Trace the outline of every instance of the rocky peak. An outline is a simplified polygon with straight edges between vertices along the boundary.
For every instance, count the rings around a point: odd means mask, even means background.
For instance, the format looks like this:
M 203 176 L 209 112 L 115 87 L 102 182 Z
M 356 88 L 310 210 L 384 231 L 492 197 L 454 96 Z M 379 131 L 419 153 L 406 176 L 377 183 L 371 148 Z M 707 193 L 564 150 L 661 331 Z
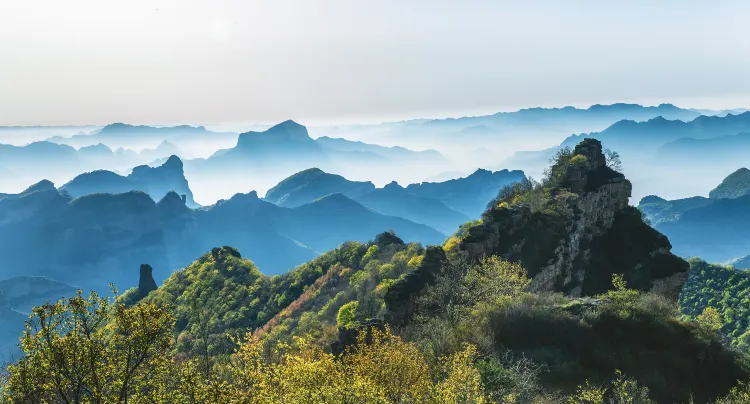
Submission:
M 492 206 L 485 212 L 482 224 L 471 228 L 459 247 L 473 259 L 491 255 L 497 255 L 514 262 L 520 262 L 533 279 L 532 289 L 539 291 L 560 291 L 572 296 L 596 295 L 610 289 L 612 274 L 623 274 L 630 287 L 642 290 L 658 289 L 669 295 L 679 288 L 688 268 L 685 261 L 671 254 L 671 246 L 666 237 L 644 223 L 638 210 L 628 205 L 632 185 L 623 175 L 607 167 L 600 142 L 595 139 L 584 139 L 575 149 L 560 183 L 550 189 L 551 198 L 545 202 L 547 209 L 532 209 L 529 205 L 507 206 Z M 579 154 L 586 159 L 575 158 Z
M 630 286 L 642 290 L 652 290 L 657 287 L 666 294 L 674 293 L 665 287 L 679 288 L 688 268 L 685 261 L 671 254 L 671 246 L 667 238 L 642 221 L 639 210 L 628 206 L 632 185 L 623 175 L 607 167 L 600 142 L 595 139 L 585 139 L 576 146 L 561 182 L 550 190 L 551 198 L 546 203 L 549 209 L 532 210 L 529 205 L 489 207 L 481 225 L 471 228 L 459 248 L 475 259 L 489 255 L 499 255 L 511 261 L 520 262 L 533 278 L 532 289 L 539 291 L 561 291 L 572 296 L 593 295 L 610 290 L 612 274 L 623 274 Z M 679 277 L 676 282 L 666 282 L 667 278 Z M 586 159 L 576 158 L 579 154 Z
M 573 153 L 574 155 L 581 155 L 587 158 L 589 170 L 593 170 L 606 166 L 606 159 L 603 153 L 603 149 L 600 141 L 593 138 L 586 138 L 576 146 Z
M 152 291 L 157 290 L 157 285 L 153 277 L 152 272 L 153 270 L 151 266 L 147 264 L 140 264 L 140 274 L 138 286 L 138 292 L 141 297 L 145 297 Z

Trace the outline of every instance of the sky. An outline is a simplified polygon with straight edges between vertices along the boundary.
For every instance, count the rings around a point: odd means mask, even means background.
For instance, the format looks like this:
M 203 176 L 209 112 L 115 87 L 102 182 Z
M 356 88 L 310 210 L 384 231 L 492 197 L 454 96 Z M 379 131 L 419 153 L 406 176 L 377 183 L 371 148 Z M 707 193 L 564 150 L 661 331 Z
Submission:
M 268 123 L 291 119 L 307 123 L 373 122 L 407 118 L 475 115 L 535 106 L 585 106 L 596 103 L 637 102 L 652 105 L 668 101 L 685 107 L 710 108 L 750 107 L 750 26 L 745 19 L 750 13 L 750 1 L 637 0 L 621 1 L 582 0 L 514 1 L 491 0 L 267 0 L 200 0 L 0 0 L 0 125 L 101 125 L 113 122 L 151 124 L 251 122 Z

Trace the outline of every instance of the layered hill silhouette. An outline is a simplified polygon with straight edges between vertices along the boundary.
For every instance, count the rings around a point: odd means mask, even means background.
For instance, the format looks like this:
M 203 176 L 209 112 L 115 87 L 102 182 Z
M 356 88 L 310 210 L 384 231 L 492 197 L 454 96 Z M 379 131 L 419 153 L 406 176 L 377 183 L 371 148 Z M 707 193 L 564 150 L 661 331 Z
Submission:
M 655 196 L 644 197 L 639 203 L 639 207 L 656 228 L 668 235 L 678 253 L 684 256 L 697 256 L 716 262 L 723 262 L 746 255 L 750 252 L 750 246 L 747 242 L 750 238 L 750 171 L 742 167 L 728 176 L 714 189 L 709 194 L 709 198 L 701 197 L 668 200 Z
M 642 151 L 649 149 L 653 150 L 665 144 L 682 138 L 705 139 L 737 134 L 750 131 L 750 111 L 736 115 L 730 114 L 723 117 L 701 115 L 690 121 L 669 120 L 661 116 L 642 122 L 627 120 L 620 121 L 600 132 L 576 135 L 571 136 L 562 142 L 562 146 L 574 146 L 584 138 L 594 138 L 599 140 L 608 147 L 624 153 L 634 149 Z
M 293 209 L 280 207 L 257 198 L 257 193 L 241 194 L 201 209 L 190 209 L 177 193 L 170 191 L 157 203 L 145 192 L 131 191 L 116 194 L 96 193 L 74 198 L 68 192 L 59 190 L 49 181 L 43 181 L 18 194 L 0 196 L 0 252 L 12 256 L 5 262 L 0 277 L 38 275 L 78 285 L 102 287 L 113 281 L 118 283 L 133 281 L 127 269 L 147 261 L 154 266 L 154 276 L 160 281 L 177 268 L 187 265 L 197 254 L 216 245 L 232 244 L 252 253 L 256 262 L 266 274 L 283 272 L 346 240 L 367 239 L 373 233 L 394 229 L 407 239 L 435 243 L 442 241 L 446 236 L 430 227 L 376 212 L 342 195 L 333 195 Z M 148 173 L 158 173 L 161 168 L 143 168 Z
M 297 207 L 333 193 L 340 193 L 352 199 L 372 192 L 376 187 L 370 182 L 350 181 L 341 176 L 327 173 L 317 168 L 312 168 L 295 174 L 283 180 L 267 192 L 264 199 L 280 206 L 287 207 Z
M 102 143 L 112 148 L 140 149 L 144 147 L 153 148 L 166 141 L 181 147 L 187 147 L 213 142 L 221 144 L 233 143 L 237 138 L 237 134 L 230 132 L 212 132 L 201 126 L 197 127 L 186 125 L 167 127 L 158 127 L 120 123 L 112 123 L 90 134 L 75 135 L 71 137 L 54 136 L 47 141 L 78 147 L 90 146 Z
M 474 141 L 489 144 L 493 143 L 493 138 L 501 139 L 508 135 L 512 135 L 517 139 L 526 135 L 534 135 L 536 141 L 542 140 L 546 143 L 563 136 L 583 130 L 587 132 L 598 132 L 621 120 L 645 121 L 657 117 L 688 121 L 700 116 L 701 112 L 677 107 L 671 104 L 662 104 L 658 106 L 644 106 L 636 104 L 617 103 L 609 105 L 593 105 L 588 108 L 578 108 L 570 106 L 559 108 L 529 108 L 511 112 L 500 112 L 490 115 L 470 117 L 439 119 L 421 119 L 372 125 L 344 126 L 331 128 L 326 132 L 328 136 L 348 135 L 367 141 L 378 139 L 399 143 L 409 147 L 429 144 L 438 141 L 445 145 L 459 145 Z M 716 114 L 718 111 L 704 111 L 705 114 Z
M 118 194 L 133 191 L 141 191 L 147 193 L 155 200 L 161 200 L 168 192 L 172 191 L 185 196 L 187 206 L 192 207 L 198 206 L 194 200 L 183 170 L 183 164 L 179 157 L 172 155 L 161 166 L 155 167 L 144 165 L 135 167 L 129 175 L 123 176 L 110 171 L 100 170 L 82 174 L 62 186 L 61 189 L 73 197 L 78 197 L 91 194 L 100 193 Z
M 382 188 L 377 188 L 370 182 L 351 181 L 339 175 L 327 173 L 317 168 L 313 168 L 299 172 L 285 179 L 268 191 L 264 199 L 280 206 L 294 207 L 309 203 L 331 194 L 341 194 L 385 215 L 401 217 L 417 223 L 422 223 L 439 230 L 447 235 L 455 232 L 459 225 L 479 216 L 489 202 L 505 186 L 524 179 L 523 172 L 505 170 L 494 172 L 479 170 L 469 176 L 440 183 L 427 183 L 413 184 L 403 187 L 394 181 Z

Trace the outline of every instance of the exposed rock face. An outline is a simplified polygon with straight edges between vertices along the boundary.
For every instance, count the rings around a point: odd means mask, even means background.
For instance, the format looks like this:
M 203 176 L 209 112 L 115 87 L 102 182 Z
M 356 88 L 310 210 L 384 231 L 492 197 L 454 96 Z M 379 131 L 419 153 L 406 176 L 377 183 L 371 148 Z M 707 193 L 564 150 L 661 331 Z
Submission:
M 687 273 L 688 263 L 670 253 L 671 246 L 667 238 L 643 222 L 638 210 L 627 205 L 632 187 L 630 182 L 621 174 L 607 167 L 600 141 L 586 138 L 574 149 L 574 154 L 586 157 L 578 160 L 582 164 L 569 164 L 561 183 L 550 192 L 558 207 L 558 213 L 533 212 L 527 206 L 490 208 L 485 214 L 483 224 L 472 228 L 460 247 L 474 259 L 492 255 L 499 255 L 511 261 L 520 262 L 533 278 L 531 289 L 535 291 L 562 291 L 571 296 L 595 295 L 611 288 L 611 276 L 615 273 L 623 274 L 629 286 L 642 290 L 650 290 L 657 285 L 660 292 L 671 295 L 681 287 L 680 279 Z
M 405 324 L 416 309 L 416 303 L 415 299 L 425 287 L 433 283 L 437 274 L 439 273 L 446 260 L 446 255 L 444 251 L 441 247 L 434 247 L 432 246 L 427 248 L 422 262 L 418 268 L 411 272 L 406 274 L 404 278 L 394 284 L 388 291 L 384 297 L 386 307 L 385 320 L 390 324 L 397 326 Z
M 385 331 L 385 325 L 382 320 L 376 319 L 368 319 L 355 328 L 338 327 L 338 339 L 331 344 L 331 351 L 334 356 L 338 356 L 345 353 L 347 347 L 355 345 L 359 336 L 362 332 L 366 332 L 365 339 L 365 344 L 372 344 L 372 332 L 374 328 L 382 332 Z
M 157 285 L 152 275 L 153 270 L 151 266 L 147 264 L 141 264 L 140 269 L 140 275 L 138 287 L 139 296 L 143 297 L 147 296 L 150 292 L 157 289 Z

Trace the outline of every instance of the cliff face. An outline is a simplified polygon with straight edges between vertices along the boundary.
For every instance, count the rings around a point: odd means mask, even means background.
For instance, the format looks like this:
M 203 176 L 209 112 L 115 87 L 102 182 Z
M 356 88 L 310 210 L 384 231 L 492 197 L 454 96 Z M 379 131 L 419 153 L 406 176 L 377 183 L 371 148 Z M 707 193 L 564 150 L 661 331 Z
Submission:
M 532 209 L 525 205 L 491 207 L 485 214 L 481 225 L 471 228 L 459 247 L 475 260 L 483 256 L 496 255 L 522 264 L 533 278 L 531 289 L 535 291 L 561 291 L 571 296 L 591 295 L 601 293 L 611 288 L 611 274 L 623 274 L 630 287 L 642 290 L 658 289 L 662 293 L 675 297 L 687 275 L 688 263 L 670 253 L 671 246 L 667 238 L 643 222 L 638 210 L 628 205 L 632 185 L 624 176 L 608 167 L 599 140 L 586 139 L 576 146 L 560 182 L 548 192 L 555 205 L 557 214 Z

